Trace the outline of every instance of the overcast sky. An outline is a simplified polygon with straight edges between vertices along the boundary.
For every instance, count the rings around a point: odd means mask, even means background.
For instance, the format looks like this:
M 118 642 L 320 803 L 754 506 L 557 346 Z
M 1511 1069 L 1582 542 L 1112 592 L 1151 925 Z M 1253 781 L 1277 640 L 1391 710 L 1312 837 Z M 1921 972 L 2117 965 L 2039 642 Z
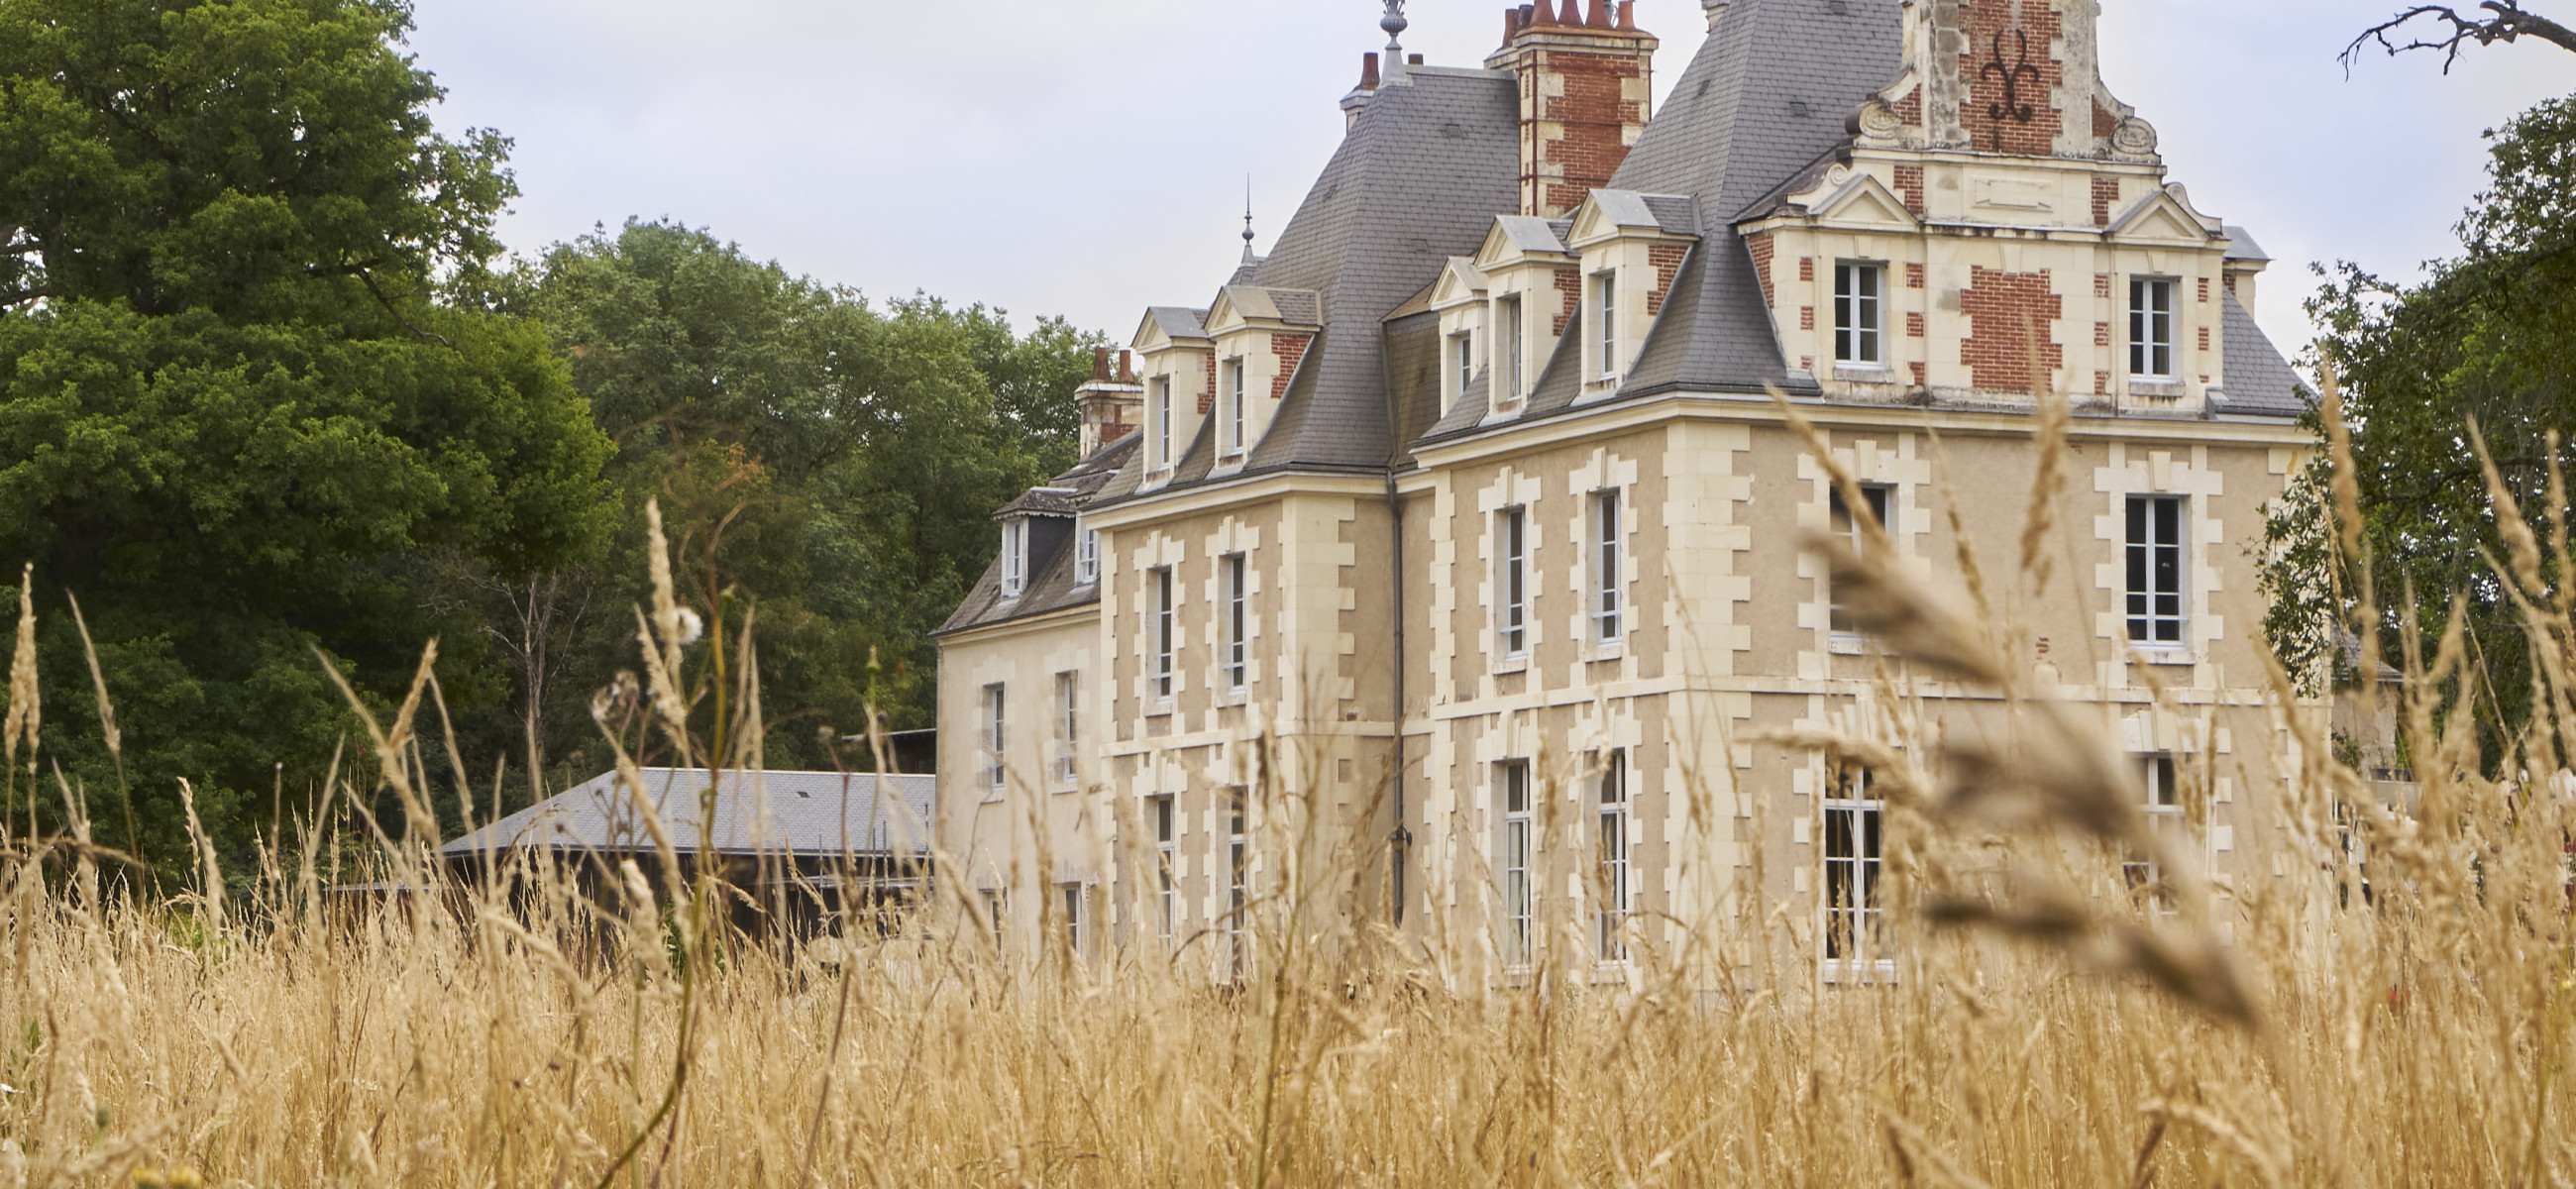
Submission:
M 1056 313 L 1125 341 L 1148 303 L 1203 304 L 1239 255 L 1246 174 L 1264 252 L 1342 135 L 1338 100 L 1356 80 L 1360 54 L 1381 44 L 1378 0 L 499 0 L 418 0 L 414 50 L 449 90 L 441 125 L 493 127 L 514 138 L 522 195 L 501 231 L 522 254 L 631 216 L 682 220 L 801 273 L 884 297 L 922 292 L 1009 309 L 1018 321 Z M 2170 171 L 2204 211 L 2248 226 L 2275 258 L 2257 314 L 2287 352 L 2306 342 L 2307 261 L 2349 259 L 2400 276 L 2452 248 L 2450 228 L 2483 179 L 2484 131 L 2541 98 L 2576 90 L 2576 56 L 2536 42 L 2472 52 L 2447 79 L 2433 56 L 2364 60 L 2347 80 L 2335 54 L 2354 33 L 2396 8 L 2396 0 L 2104 0 L 2103 68 L 2111 89 L 2158 127 Z M 1477 65 L 1499 37 L 1501 0 L 1412 0 L 1406 47 L 1442 65 Z M 1664 38 L 1656 67 L 1659 99 L 1705 36 L 1698 0 L 1639 0 L 1639 24 Z M 2576 9 L 2576 0 L 2533 0 L 2536 10 Z

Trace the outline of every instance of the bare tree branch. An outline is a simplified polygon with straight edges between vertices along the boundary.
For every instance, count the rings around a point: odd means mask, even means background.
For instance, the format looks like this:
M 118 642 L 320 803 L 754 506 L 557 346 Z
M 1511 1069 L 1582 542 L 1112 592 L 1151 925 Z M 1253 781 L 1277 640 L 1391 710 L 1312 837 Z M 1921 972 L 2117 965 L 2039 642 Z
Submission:
M 2444 53 L 2443 73 L 2448 74 L 2464 48 L 2473 43 L 2480 46 L 2515 42 L 2528 35 L 2576 53 L 2576 29 L 2522 9 L 2521 0 L 2483 0 L 2465 15 L 2457 6 L 2420 4 L 2404 9 L 2393 17 L 2362 32 L 2338 57 L 2348 72 L 2363 50 L 2374 43 L 2391 56 L 2417 49 Z M 2430 37 L 2406 30 L 2422 19 L 2429 19 L 2435 28 Z M 2402 45 L 2392 34 L 2406 38 Z

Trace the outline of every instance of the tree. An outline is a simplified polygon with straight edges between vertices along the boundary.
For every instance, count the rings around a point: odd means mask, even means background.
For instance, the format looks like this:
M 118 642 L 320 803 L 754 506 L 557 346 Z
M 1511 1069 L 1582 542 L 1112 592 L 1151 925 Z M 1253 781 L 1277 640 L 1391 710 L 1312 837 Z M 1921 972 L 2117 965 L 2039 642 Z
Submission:
M 348 722 L 313 653 L 319 649 L 373 694 L 400 690 L 424 639 L 445 627 L 415 590 L 423 560 L 445 550 L 505 576 L 534 574 L 594 555 L 607 527 L 598 474 L 609 450 L 542 330 L 437 300 L 438 283 L 479 276 L 496 250 L 491 221 L 514 191 L 498 135 L 439 136 L 427 112 L 441 93 L 401 52 L 408 10 L 382 0 L 15 0 L 0 9 L 0 458 L 0 556 L 35 559 L 39 592 L 80 595 L 120 714 L 147 855 L 183 856 L 174 804 L 177 778 L 196 781 L 202 803 L 231 811 L 282 786 L 316 786 Z M 98 785 L 114 779 L 78 709 L 91 703 L 67 615 L 48 614 L 48 701 L 65 708 L 46 743 L 75 776 Z M 500 683 L 463 653 L 440 673 L 449 693 L 468 703 L 497 696 Z M 236 843 L 249 821 L 232 811 L 216 823 Z
M 2516 42 L 2528 36 L 2576 53 L 2576 30 L 2523 8 L 2520 0 L 2483 0 L 2465 13 L 2453 5 L 2415 5 L 2364 31 L 2339 56 L 2348 69 L 2365 47 L 2375 44 L 2391 56 L 2415 50 L 2438 51 L 2444 55 L 2444 73 L 2448 73 L 2464 48 L 2473 43 L 2482 46 Z M 2430 33 L 2411 32 L 2430 27 Z
M 2447 627 L 2454 592 L 2466 594 L 2467 631 L 2477 650 L 2491 742 L 2522 720 L 2532 683 L 2521 621 L 2485 559 L 2505 556 L 2470 427 L 2482 436 L 2507 488 L 2526 511 L 2547 509 L 2556 445 L 2576 436 L 2576 365 L 2565 345 L 2576 340 L 2576 100 L 2543 103 L 2492 134 L 2491 183 L 2459 225 L 2464 254 L 2435 264 L 2427 281 L 2409 288 L 2342 264 L 2307 308 L 2323 329 L 2315 354 L 2344 380 L 2377 604 L 2386 610 L 2387 654 L 2396 656 L 2396 627 L 2410 611 L 2430 638 Z M 2306 548 L 2308 562 L 2274 566 L 2274 637 L 2290 655 L 2314 658 L 2328 644 L 2312 627 L 2340 612 L 2318 588 L 2322 479 L 2311 474 L 2273 520 L 2275 544 Z
M 669 223 L 632 222 L 556 247 L 491 284 L 484 304 L 546 325 L 616 451 L 607 469 L 627 524 L 598 572 L 601 584 L 563 689 L 598 688 L 631 663 L 634 625 L 623 609 L 642 595 L 641 503 L 658 498 L 683 572 L 700 575 L 695 602 L 756 608 L 769 763 L 775 766 L 829 766 L 817 729 L 858 730 L 871 700 L 903 727 L 931 722 L 936 653 L 928 638 L 990 561 L 997 544 L 991 511 L 1072 462 L 1076 425 L 1071 393 L 1088 375 L 1090 348 L 1101 339 L 1048 319 L 1022 337 L 1000 312 L 919 297 L 876 309 L 859 294 L 755 261 L 706 232 Z M 581 698 L 551 711 L 548 749 L 577 762 L 593 733 Z

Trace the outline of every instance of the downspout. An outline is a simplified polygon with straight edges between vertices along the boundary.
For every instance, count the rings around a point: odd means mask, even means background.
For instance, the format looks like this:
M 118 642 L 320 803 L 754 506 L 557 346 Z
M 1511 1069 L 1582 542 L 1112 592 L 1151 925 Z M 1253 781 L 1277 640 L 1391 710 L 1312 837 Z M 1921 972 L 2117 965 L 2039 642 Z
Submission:
M 1391 796 L 1395 826 L 1390 836 L 1392 924 L 1401 930 L 1405 914 L 1405 865 L 1411 837 L 1406 826 L 1406 718 L 1407 714 L 1406 671 L 1410 659 L 1406 649 L 1404 535 L 1394 462 L 1391 458 L 1386 473 L 1386 492 L 1391 524 L 1391 587 L 1393 612 L 1393 649 L 1394 745 Z
M 1406 675 L 1410 655 L 1406 652 L 1404 531 L 1396 474 L 1404 450 L 1403 429 L 1387 349 L 1388 332 L 1381 330 L 1381 371 L 1390 449 L 1385 471 L 1385 488 L 1390 517 L 1390 565 L 1393 620 L 1393 744 L 1391 796 L 1394 824 L 1390 837 L 1390 899 L 1392 924 L 1400 930 L 1405 921 L 1405 865 L 1412 838 L 1406 826 L 1406 721 L 1408 709 Z

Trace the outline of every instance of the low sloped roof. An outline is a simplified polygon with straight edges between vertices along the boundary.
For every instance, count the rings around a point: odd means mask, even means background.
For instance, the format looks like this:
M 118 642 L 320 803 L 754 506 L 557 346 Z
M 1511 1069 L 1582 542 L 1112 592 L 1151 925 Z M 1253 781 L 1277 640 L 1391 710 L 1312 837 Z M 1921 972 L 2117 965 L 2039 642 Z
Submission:
M 631 853 L 655 849 L 643 806 L 651 803 L 674 847 L 685 854 L 708 849 L 726 855 L 783 854 L 812 858 L 843 855 L 924 857 L 935 810 L 934 776 L 847 774 L 835 772 L 725 772 L 717 787 L 712 830 L 701 828 L 708 774 L 700 769 L 643 768 L 639 790 L 611 771 L 445 845 L 440 853 L 451 860 L 513 849 Z
M 2293 418 L 2306 413 L 2311 399 L 2291 367 L 2232 291 L 2222 295 L 2223 366 L 2228 413 Z

